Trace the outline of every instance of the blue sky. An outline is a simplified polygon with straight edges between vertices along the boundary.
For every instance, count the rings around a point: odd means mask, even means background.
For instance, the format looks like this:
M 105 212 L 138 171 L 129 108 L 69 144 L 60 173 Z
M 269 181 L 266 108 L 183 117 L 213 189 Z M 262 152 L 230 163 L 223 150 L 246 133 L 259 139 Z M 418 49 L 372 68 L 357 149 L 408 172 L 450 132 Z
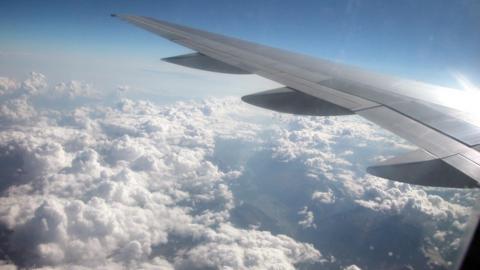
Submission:
M 480 3 L 473 1 L 256 1 L 176 1 L 1 1 L 0 8 L 3 12 L 0 18 L 0 76 L 19 76 L 33 70 L 45 73 L 56 81 L 75 79 L 104 83 L 110 87 L 115 84 L 155 84 L 157 79 L 167 83 L 181 79 L 171 74 L 169 79 L 161 80 L 170 66 L 165 67 L 158 59 L 187 52 L 188 50 L 111 17 L 110 13 L 121 13 L 152 16 L 166 20 L 315 56 L 344 62 L 386 73 L 456 87 L 452 72 L 461 73 L 478 85 L 480 81 L 480 30 Z M 205 88 L 223 81 L 238 82 L 236 78 L 225 76 L 220 81 L 209 74 L 210 86 L 206 81 Z M 204 73 L 188 73 L 193 77 L 184 86 L 197 85 Z
M 278 267 L 285 259 L 288 264 L 310 258 L 312 252 L 263 230 L 279 231 L 275 227 L 284 227 L 301 241 L 314 242 L 326 258 L 343 267 L 345 262 L 388 265 L 392 262 L 423 263 L 425 254 L 436 260 L 452 259 L 470 213 L 465 207 L 475 202 L 477 193 L 467 194 L 400 186 L 365 175 L 364 166 L 412 148 L 389 133 L 381 132 L 373 125 L 354 116 L 337 120 L 280 116 L 238 103 L 240 95 L 274 88 L 276 84 L 253 75 L 226 75 L 190 69 L 162 62 L 160 58 L 190 52 L 184 48 L 110 16 L 114 13 L 145 15 L 319 57 L 343 62 L 399 76 L 452 86 L 457 86 L 452 73 L 458 73 L 480 85 L 480 1 L 389 1 L 264 1 L 260 0 L 176 1 L 42 1 L 0 0 L 0 77 L 12 77 L 21 82 L 31 70 L 45 74 L 51 87 L 62 81 L 78 80 L 90 83 L 109 102 L 123 96 L 162 102 L 212 96 L 236 95 L 236 99 L 207 100 L 201 103 L 179 103 L 169 108 L 153 106 L 140 102 L 124 101 L 115 106 L 100 106 L 86 94 L 70 101 L 68 84 L 58 91 L 43 87 L 43 75 L 31 90 L 15 87 L 19 91 L 0 96 L 0 123 L 5 124 L 0 139 L 0 149 L 9 149 L 8 153 L 0 156 L 0 176 L 24 185 L 3 193 L 0 202 L 0 234 L 10 242 L 0 244 L 0 262 L 11 254 L 32 265 L 75 263 L 108 267 L 108 263 L 117 263 L 135 268 L 131 258 L 146 263 L 165 255 L 172 263 L 189 259 L 199 267 L 209 266 L 208 258 L 221 258 L 213 263 L 223 263 L 224 254 L 253 254 L 257 256 L 237 256 L 248 264 L 265 261 Z M 308 220 L 309 212 L 318 229 L 301 232 L 295 228 Z M 242 213 L 229 208 L 234 204 L 255 206 Z M 231 226 L 243 223 L 259 229 L 240 230 Z M 257 220 L 273 224 L 271 228 L 257 226 Z M 121 93 L 115 89 L 126 84 L 131 90 Z M 234 213 L 246 219 L 235 223 Z M 24 169 L 18 161 L 24 159 L 29 163 Z M 35 226 L 41 220 L 50 226 Z M 188 246 L 187 240 L 194 239 L 194 245 Z M 3 232 L 7 226 L 13 235 Z M 389 243 L 399 244 L 389 250 Z M 5 164 L 13 168 L 2 171 Z M 348 238 L 360 233 L 359 239 Z

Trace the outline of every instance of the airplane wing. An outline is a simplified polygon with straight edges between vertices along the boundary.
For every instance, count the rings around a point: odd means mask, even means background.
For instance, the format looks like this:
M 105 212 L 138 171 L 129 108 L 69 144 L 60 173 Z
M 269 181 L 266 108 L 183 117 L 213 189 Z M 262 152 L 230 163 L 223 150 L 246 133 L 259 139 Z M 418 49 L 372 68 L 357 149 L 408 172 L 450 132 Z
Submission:
M 111 14 L 117 17 L 195 51 L 195 53 L 162 59 L 169 62 L 197 69 L 234 74 L 256 74 L 284 85 L 284 87 L 241 97 L 244 102 L 277 111 L 298 114 L 323 116 L 357 114 L 419 146 L 421 149 L 382 162 L 366 169 L 368 173 L 393 180 L 420 185 L 459 188 L 480 188 L 480 118 L 474 111 L 464 110 L 466 105 L 471 104 L 472 100 L 463 91 L 378 74 L 350 66 L 311 57 L 216 34 L 147 17 Z

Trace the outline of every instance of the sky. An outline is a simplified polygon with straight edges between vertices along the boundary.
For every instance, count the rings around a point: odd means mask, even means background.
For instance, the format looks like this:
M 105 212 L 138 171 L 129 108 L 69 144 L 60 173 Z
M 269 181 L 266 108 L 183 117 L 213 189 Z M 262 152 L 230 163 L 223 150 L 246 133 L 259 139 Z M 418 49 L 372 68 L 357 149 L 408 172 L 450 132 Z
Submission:
M 241 102 L 239 95 L 280 87 L 277 83 L 252 75 L 227 75 L 191 69 L 163 62 L 161 58 L 187 53 L 191 51 L 109 16 L 113 13 L 144 15 L 399 76 L 452 86 L 479 85 L 479 3 L 472 1 L 299 1 L 0 1 L 0 36 L 0 269 L 47 267 L 54 269 L 338 269 L 342 270 L 381 269 L 455 269 L 470 238 L 470 218 L 479 201 L 478 190 L 430 188 L 382 179 L 366 173 L 366 168 L 376 162 L 416 149 L 413 145 L 357 116 L 333 117 L 298 116 L 269 111 Z
M 161 58 L 190 52 L 189 50 L 108 16 L 112 13 L 119 13 L 150 16 L 301 53 L 351 64 L 381 72 L 457 88 L 461 87 L 454 74 L 460 74 L 477 86 L 480 80 L 480 35 L 480 4 L 476 1 L 290 1 L 179 1 L 1 1 L 0 8 L 3 12 L 0 21 L 0 73 L 6 76 L 25 76 L 28 72 L 42 70 L 51 80 L 62 81 L 70 79 L 80 79 L 112 89 L 117 83 L 136 86 L 146 91 L 161 92 L 171 96 L 234 95 L 255 89 L 275 86 L 270 82 L 251 75 L 242 77 L 225 75 L 220 76 L 176 67 L 160 62 Z M 195 94 L 188 90 L 193 85 L 200 87 Z M 171 90 L 166 90 L 164 84 L 168 84 Z M 183 74 L 171 74 L 172 70 Z

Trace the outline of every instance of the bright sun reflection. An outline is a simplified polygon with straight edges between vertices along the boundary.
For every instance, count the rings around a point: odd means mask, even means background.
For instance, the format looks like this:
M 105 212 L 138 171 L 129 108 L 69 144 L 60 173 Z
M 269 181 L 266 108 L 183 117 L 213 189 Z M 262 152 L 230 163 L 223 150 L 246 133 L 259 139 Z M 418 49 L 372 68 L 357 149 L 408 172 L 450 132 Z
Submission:
M 460 86 L 462 86 L 463 90 L 467 91 L 468 92 L 473 92 L 478 94 L 480 92 L 480 88 L 474 85 L 468 77 L 461 73 L 457 72 L 451 72 L 452 75 Z
M 461 73 L 457 72 L 451 72 L 452 75 L 460 86 L 461 86 L 463 91 L 459 91 L 452 89 L 444 88 L 436 90 L 436 97 L 443 105 L 454 108 L 463 112 L 468 113 L 465 116 L 468 121 L 476 125 L 480 125 L 480 88 L 475 85 L 468 77 Z

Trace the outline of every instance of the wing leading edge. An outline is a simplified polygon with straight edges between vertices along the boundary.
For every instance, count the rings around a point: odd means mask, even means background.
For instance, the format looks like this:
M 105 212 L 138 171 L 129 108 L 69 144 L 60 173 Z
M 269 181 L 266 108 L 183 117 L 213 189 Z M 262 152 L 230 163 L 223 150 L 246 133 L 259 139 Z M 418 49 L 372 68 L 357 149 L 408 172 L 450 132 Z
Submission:
M 437 93 L 452 91 L 450 89 L 373 73 L 357 68 L 261 45 L 166 22 L 146 17 L 125 15 L 112 15 L 193 50 L 198 53 L 164 59 L 166 61 L 198 69 L 235 74 L 256 74 L 280 83 L 287 87 L 246 96 L 241 99 L 248 103 L 273 110 L 297 114 L 316 115 L 336 115 L 357 114 L 402 137 L 424 149 L 369 167 L 368 172 L 378 176 L 398 181 L 421 185 L 460 188 L 480 188 L 480 125 L 471 119 L 478 119 L 445 102 Z

